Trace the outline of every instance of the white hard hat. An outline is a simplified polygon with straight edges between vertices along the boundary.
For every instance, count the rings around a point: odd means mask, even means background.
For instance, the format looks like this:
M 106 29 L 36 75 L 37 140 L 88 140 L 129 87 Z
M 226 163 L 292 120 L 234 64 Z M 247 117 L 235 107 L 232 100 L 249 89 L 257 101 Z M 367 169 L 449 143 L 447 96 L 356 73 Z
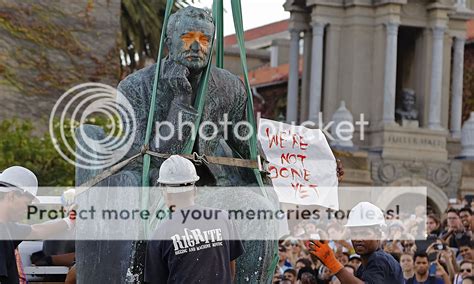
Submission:
M 39 202 L 36 196 L 38 188 L 38 181 L 36 176 L 33 172 L 26 168 L 19 166 L 13 166 L 4 170 L 0 175 L 0 184 L 8 186 L 6 187 L 0 187 L 0 192 L 10 192 L 16 189 L 19 189 L 26 193 L 30 194 L 35 200 L 35 202 Z
M 385 219 L 382 210 L 373 204 L 368 202 L 361 202 L 354 206 L 351 211 L 349 215 L 347 224 L 344 226 L 349 227 L 355 227 L 376 226 L 381 226 L 385 227 Z
M 353 259 L 356 259 L 361 260 L 361 256 L 358 254 L 351 254 L 349 257 L 349 261 Z
M 198 175 L 197 176 L 196 170 L 192 162 L 187 159 L 177 155 L 173 155 L 164 161 L 160 168 L 159 173 L 158 183 L 162 184 L 176 187 L 181 185 L 185 185 L 193 184 L 200 179 Z M 195 186 L 190 186 L 191 191 Z M 179 190 L 179 192 L 183 192 L 183 190 Z M 182 188 L 184 189 L 187 187 L 185 186 Z

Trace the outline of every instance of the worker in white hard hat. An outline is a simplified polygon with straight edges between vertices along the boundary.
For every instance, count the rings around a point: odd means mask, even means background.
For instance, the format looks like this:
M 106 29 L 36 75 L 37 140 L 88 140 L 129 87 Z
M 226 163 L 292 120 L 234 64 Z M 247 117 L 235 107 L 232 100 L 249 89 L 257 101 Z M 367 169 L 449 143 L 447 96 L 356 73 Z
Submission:
M 355 252 L 360 255 L 362 263 L 357 270 L 355 276 L 344 269 L 342 264 L 336 258 L 333 252 L 326 241 L 312 240 L 308 242 L 309 249 L 311 253 L 320 259 L 322 263 L 330 269 L 331 273 L 335 275 L 342 284 L 364 283 L 375 284 L 404 284 L 403 274 L 399 264 L 392 256 L 381 249 L 381 243 L 386 225 L 383 212 L 376 206 L 368 202 L 360 202 L 350 212 L 346 226 L 349 230 Z
M 18 271 L 15 256 L 15 250 L 22 240 L 29 239 L 45 239 L 73 228 L 74 223 L 71 219 L 66 218 L 41 224 L 27 225 L 17 223 L 26 216 L 28 206 L 35 202 L 38 202 L 36 195 L 38 188 L 38 183 L 37 178 L 34 173 L 23 167 L 17 166 L 13 166 L 4 170 L 0 175 L 0 284 L 15 284 L 19 283 Z
M 173 155 L 162 164 L 159 173 L 158 184 L 160 184 L 168 207 L 183 208 L 191 206 L 194 206 L 194 202 L 196 191 L 195 183 L 199 180 L 199 176 L 197 175 L 195 167 L 192 162 L 178 155 Z
M 192 162 L 178 155 L 173 155 L 162 163 L 159 172 L 158 183 L 163 192 L 168 207 L 173 207 L 173 213 L 171 217 L 158 226 L 152 240 L 148 243 L 145 270 L 145 283 L 232 283 L 235 275 L 235 260 L 244 253 L 243 245 L 238 236 L 236 228 L 226 211 L 202 206 L 195 204 L 196 188 L 195 183 L 200 179 Z

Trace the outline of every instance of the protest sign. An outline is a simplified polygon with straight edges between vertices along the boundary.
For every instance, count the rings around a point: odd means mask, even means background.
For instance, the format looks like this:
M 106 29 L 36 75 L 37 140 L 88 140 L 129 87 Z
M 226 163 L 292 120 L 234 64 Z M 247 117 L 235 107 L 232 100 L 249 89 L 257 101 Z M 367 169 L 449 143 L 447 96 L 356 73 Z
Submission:
M 269 163 L 267 169 L 274 188 L 281 202 L 303 205 L 319 205 L 331 208 L 338 209 L 338 195 L 337 190 L 338 182 L 336 170 L 337 166 L 335 158 L 322 131 L 318 129 L 310 129 L 303 126 L 295 126 L 266 119 L 260 119 L 258 138 L 266 159 Z

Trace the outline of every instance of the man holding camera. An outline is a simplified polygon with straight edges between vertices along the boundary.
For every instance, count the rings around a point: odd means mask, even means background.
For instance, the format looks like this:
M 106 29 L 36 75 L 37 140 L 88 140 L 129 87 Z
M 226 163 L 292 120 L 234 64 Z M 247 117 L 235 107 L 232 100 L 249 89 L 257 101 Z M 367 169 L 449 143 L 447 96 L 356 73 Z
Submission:
M 457 210 L 453 208 L 447 209 L 447 230 L 442 233 L 441 239 L 447 242 L 450 247 L 459 249 L 460 244 L 468 242 L 471 240 L 471 232 L 466 230 L 462 223 Z
M 427 254 L 423 252 L 418 252 L 414 257 L 415 275 L 411 278 L 407 280 L 406 284 L 441 284 L 450 283 L 449 277 L 443 267 L 439 263 L 438 261 L 433 262 L 430 264 L 429 258 Z M 436 275 L 441 275 L 446 278 L 448 279 L 442 279 Z

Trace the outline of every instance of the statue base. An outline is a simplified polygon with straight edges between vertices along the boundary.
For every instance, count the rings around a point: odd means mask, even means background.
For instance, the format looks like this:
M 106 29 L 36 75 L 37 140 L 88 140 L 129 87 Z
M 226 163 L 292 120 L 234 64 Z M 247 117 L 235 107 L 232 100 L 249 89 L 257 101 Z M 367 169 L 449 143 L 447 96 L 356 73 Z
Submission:
M 419 121 L 417 120 L 410 120 L 402 119 L 401 122 L 401 126 L 407 128 L 419 128 Z
M 379 128 L 370 131 L 370 149 L 376 151 L 381 151 L 382 158 L 390 158 L 402 160 L 448 161 L 447 140 L 448 132 L 444 130 L 434 130 L 423 128 L 402 127 L 396 124 L 392 125 L 385 125 Z

